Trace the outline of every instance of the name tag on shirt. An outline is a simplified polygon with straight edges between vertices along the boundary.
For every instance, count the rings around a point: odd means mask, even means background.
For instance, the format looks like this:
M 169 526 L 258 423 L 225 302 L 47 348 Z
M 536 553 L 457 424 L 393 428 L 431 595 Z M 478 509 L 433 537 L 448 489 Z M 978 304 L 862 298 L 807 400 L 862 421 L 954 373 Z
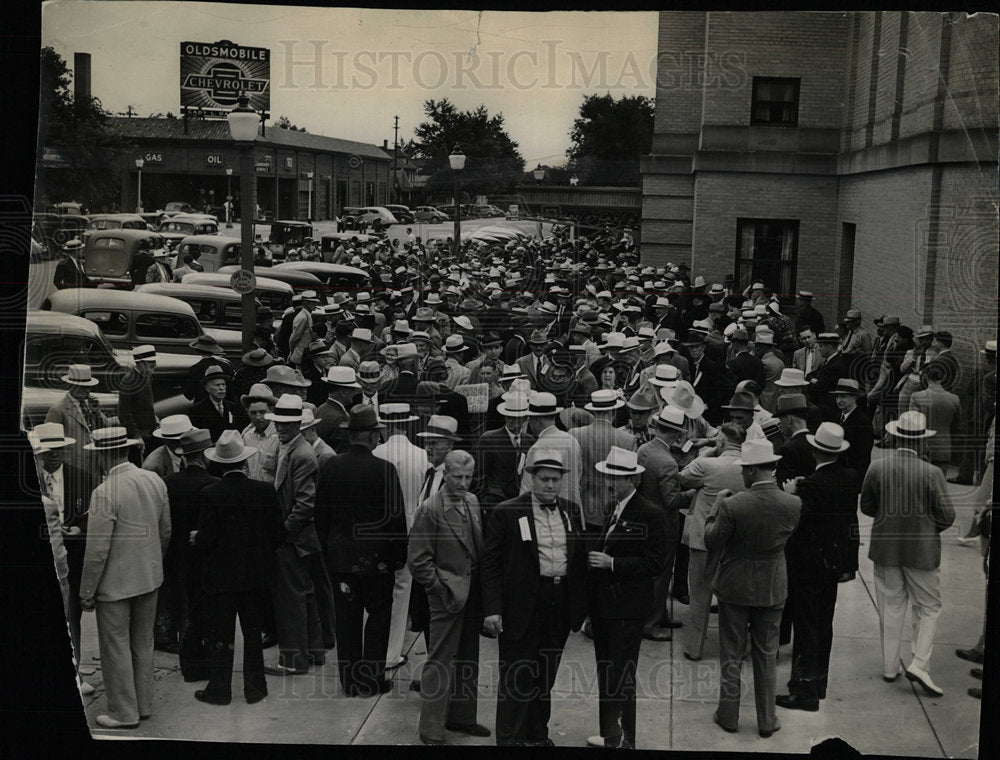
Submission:
M 692 385 L 697 385 L 702 377 L 702 373 L 699 371 L 696 375 L 692 383 Z
M 519 528 L 522 541 L 531 541 L 531 536 L 530 527 L 527 516 L 521 516 L 518 521 Z
M 685 441 L 681 448 L 682 452 L 686 453 L 689 452 L 692 447 L 692 442 L 690 439 Z

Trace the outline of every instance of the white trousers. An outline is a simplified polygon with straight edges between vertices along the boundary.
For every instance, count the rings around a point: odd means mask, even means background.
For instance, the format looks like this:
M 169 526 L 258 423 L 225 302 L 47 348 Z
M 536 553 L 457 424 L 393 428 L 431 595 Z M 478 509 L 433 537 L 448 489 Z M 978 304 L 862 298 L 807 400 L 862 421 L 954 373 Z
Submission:
M 404 566 L 396 571 L 393 593 L 389 638 L 386 657 L 386 667 L 393 667 L 400 659 L 405 638 L 412 578 L 408 567 Z
M 887 566 L 876 563 L 873 568 L 877 603 L 879 612 L 884 675 L 896 675 L 900 660 L 900 644 L 908 605 L 913 612 L 911 643 L 913 658 L 910 665 L 929 673 L 929 662 L 932 654 L 937 622 L 941 612 L 940 569 L 924 570 L 906 567 Z

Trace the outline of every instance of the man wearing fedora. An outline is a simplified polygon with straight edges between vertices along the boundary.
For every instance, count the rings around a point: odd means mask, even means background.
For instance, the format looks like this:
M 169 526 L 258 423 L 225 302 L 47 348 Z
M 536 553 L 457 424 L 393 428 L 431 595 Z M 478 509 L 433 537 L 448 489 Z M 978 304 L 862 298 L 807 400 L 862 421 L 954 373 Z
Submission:
M 280 444 L 274 484 L 283 516 L 285 539 L 275 554 L 276 578 L 273 596 L 279 647 L 279 663 L 267 671 L 277 675 L 305 674 L 312 663 L 323 664 L 325 649 L 332 647 L 335 637 L 328 578 L 324 584 L 321 548 L 314 520 L 318 467 L 315 452 L 301 434 L 302 398 L 284 393 L 266 418 L 274 422 Z
M 221 366 L 213 365 L 207 368 L 202 378 L 201 384 L 205 391 L 204 397 L 192 405 L 188 412 L 193 426 L 209 430 L 213 442 L 217 440 L 223 430 L 232 429 L 239 430 L 247 424 L 243 410 L 227 398 L 228 387 L 231 377 Z
M 314 340 L 304 352 L 301 370 L 302 376 L 311 383 L 306 389 L 305 399 L 317 406 L 322 404 L 326 399 L 326 388 L 323 381 L 329 367 L 333 362 L 329 347 L 323 340 Z
M 665 568 L 667 540 L 663 508 L 646 499 L 637 489 L 644 467 L 638 463 L 636 452 L 612 445 L 605 459 L 595 464 L 595 469 L 609 480 L 613 507 L 606 517 L 600 538 L 588 554 L 588 604 L 593 633 L 598 682 L 600 734 L 587 739 L 590 746 L 632 749 L 636 747 L 636 668 L 645 621 L 653 604 L 654 580 Z
M 221 368 L 224 374 L 231 376 L 234 371 L 229 361 L 224 356 L 224 351 L 215 338 L 210 335 L 204 334 L 188 344 L 198 354 L 202 357 L 188 369 L 183 392 L 184 396 L 193 402 L 199 401 L 205 397 L 206 393 L 203 383 L 203 378 L 208 369 L 213 366 L 217 366 Z
M 317 530 L 326 553 L 334 591 L 339 678 L 346 695 L 368 697 L 386 693 L 391 687 L 391 681 L 384 679 L 396 572 L 406 560 L 407 530 L 404 499 L 395 465 L 372 454 L 385 428 L 371 407 L 356 404 L 343 424 L 349 436 L 349 450 L 328 461 L 320 474 L 317 498 Z
M 350 348 L 342 354 L 337 363 L 340 367 L 349 367 L 356 372 L 358 369 L 362 360 L 367 357 L 374 342 L 371 329 L 360 327 L 355 327 L 350 336 Z
M 857 472 L 863 478 L 870 464 L 872 451 L 874 444 L 874 435 L 871 418 L 864 409 L 858 406 L 858 399 L 864 394 L 857 381 L 849 378 L 841 378 L 830 392 L 838 411 L 837 423 L 844 429 L 845 441 L 851 445 L 841 456 L 842 463 L 847 467 Z
M 288 359 L 290 365 L 297 366 L 301 365 L 306 350 L 315 338 L 312 319 L 311 310 L 320 302 L 315 292 L 310 290 L 302 293 L 298 310 L 294 312 L 291 322 L 288 340 Z
M 171 535 L 170 513 L 166 486 L 158 475 L 136 467 L 128 459 L 127 449 L 139 442 L 128 438 L 122 427 L 96 429 L 85 449 L 95 453 L 101 468 L 108 475 L 92 494 L 88 516 L 88 535 L 79 593 L 81 607 L 86 611 L 96 611 L 99 649 L 108 712 L 97 716 L 96 723 L 103 728 L 132 728 L 151 714 L 153 697 L 153 631 L 158 590 L 163 580 L 163 560 Z
M 66 449 L 66 461 L 82 470 L 96 473 L 97 458 L 88 452 L 85 444 L 90 443 L 92 431 L 112 424 L 112 420 L 100 410 L 98 400 L 91 394 L 90 389 L 98 384 L 98 380 L 92 376 L 91 366 L 82 364 L 71 364 L 60 378 L 68 387 L 67 393 L 47 411 L 44 422 L 61 424 L 68 438 L 75 442 Z
M 594 390 L 584 408 L 593 415 L 594 421 L 586 426 L 574 428 L 568 433 L 576 439 L 579 445 L 581 460 L 580 504 L 583 510 L 585 524 L 593 526 L 603 525 L 608 507 L 613 501 L 611 490 L 613 483 L 604 477 L 596 467 L 597 463 L 605 460 L 610 450 L 615 446 L 631 451 L 635 450 L 634 438 L 626 432 L 616 429 L 612 423 L 616 411 L 624 407 L 625 403 L 614 390 Z
M 179 440 L 181 435 L 194 427 L 186 414 L 169 415 L 161 420 L 159 427 L 152 433 L 153 437 L 161 440 L 162 444 L 153 449 L 145 458 L 142 464 L 142 469 L 149 470 L 164 478 L 169 474 L 178 471 L 183 468 L 182 448 Z
M 119 423 L 125 427 L 129 436 L 140 439 L 144 445 L 132 449 L 134 464 L 141 465 L 143 452 L 148 448 L 152 433 L 157 426 L 151 380 L 157 361 L 155 346 L 149 345 L 136 346 L 132 351 L 133 366 L 126 371 L 118 395 L 118 411 Z
M 704 336 L 694 332 L 683 344 L 683 348 L 689 352 L 691 360 L 689 366 L 690 386 L 697 395 L 704 400 L 706 407 L 705 420 L 714 426 L 725 420 L 722 405 L 729 396 L 734 383 L 734 373 L 724 365 L 718 363 L 707 357 Z
M 86 545 L 87 517 L 92 492 L 96 484 L 95 472 L 83 470 L 67 461 L 67 451 L 75 442 L 72 438 L 66 437 L 62 424 L 52 422 L 38 424 L 28 435 L 35 454 L 41 496 L 55 544 L 60 545 L 65 553 L 65 606 L 77 668 L 81 662 L 80 629 L 82 610 L 80 603 L 80 585 Z M 86 695 L 93 692 L 94 687 L 81 681 L 81 694 Z
M 533 388 L 539 388 L 541 380 L 548 371 L 551 364 L 546 354 L 549 343 L 549 339 L 543 330 L 533 330 L 528 340 L 529 353 L 520 357 L 515 362 L 523 374 L 527 376 Z
M 427 453 L 411 441 L 413 424 L 420 419 L 411 413 L 410 405 L 403 403 L 383 404 L 377 418 L 386 425 L 386 440 L 372 451 L 375 456 L 390 462 L 395 466 L 400 483 L 407 531 L 411 528 L 420 500 L 421 487 L 430 468 Z M 402 652 L 404 641 L 412 580 L 408 569 L 404 566 L 396 571 L 392 605 L 392 614 L 386 664 L 388 669 L 394 669 L 405 663 L 408 658 Z
M 503 427 L 484 432 L 478 441 L 475 450 L 475 479 L 473 487 L 481 506 L 484 520 L 488 520 L 493 509 L 500 503 L 516 497 L 519 492 L 527 454 L 536 439 L 526 428 L 529 409 L 528 395 L 524 393 L 509 392 L 505 394 L 497 408 L 504 421 Z
M 799 290 L 796 296 L 796 312 L 795 327 L 800 335 L 806 329 L 817 335 L 825 331 L 825 323 L 822 315 L 813 305 L 814 295 L 811 291 Z
M 808 442 L 806 437 L 809 433 L 806 418 L 808 412 L 805 396 L 799 393 L 781 396 L 774 415 L 779 419 L 784 439 L 781 450 L 782 458 L 776 469 L 776 478 L 779 485 L 783 485 L 785 481 L 808 475 L 813 472 L 814 466 L 813 448 Z
M 444 486 L 421 504 L 414 519 L 408 549 L 408 567 L 417 583 L 425 590 L 429 611 L 428 651 L 421 678 L 421 708 L 419 734 L 424 745 L 444 745 L 444 729 L 475 736 L 488 737 L 491 731 L 477 722 L 479 639 L 482 622 L 482 609 L 479 566 L 483 544 L 483 525 L 476 497 L 470 491 L 475 463 L 471 455 L 462 450 L 450 451 L 444 461 Z
M 873 350 L 873 342 L 870 334 L 861 327 L 862 313 L 856 309 L 848 309 L 845 318 L 846 333 L 840 345 L 840 353 L 845 356 L 857 356 L 870 357 Z
M 824 421 L 837 421 L 838 412 L 830 392 L 835 389 L 842 378 L 850 378 L 852 366 L 847 357 L 839 348 L 839 336 L 835 333 L 822 333 L 817 338 L 817 342 L 823 362 L 818 369 L 814 369 L 812 375 L 805 378 L 811 383 L 807 393 L 808 397 L 820 410 Z M 855 352 L 851 361 L 859 361 L 860 352 Z
M 562 480 L 570 475 L 561 451 L 534 445 L 524 466 L 529 478 L 529 491 L 496 506 L 486 526 L 485 543 L 479 564 L 482 581 L 484 627 L 488 635 L 499 637 L 499 678 L 495 735 L 499 746 L 554 746 L 547 729 L 551 713 L 550 694 L 569 632 L 579 630 L 586 615 L 587 598 L 586 577 L 587 549 L 580 506 L 559 496 Z
M 241 396 L 241 404 L 250 422 L 241 432 L 244 444 L 254 450 L 253 454 L 248 458 L 246 466 L 247 475 L 252 479 L 266 482 L 273 487 L 280 445 L 274 423 L 266 417 L 272 411 L 277 400 L 268 387 L 261 382 L 250 387 L 247 393 Z
M 713 581 L 713 590 L 719 601 L 719 626 L 721 678 L 719 706 L 712 720 L 727 732 L 735 733 L 738 728 L 743 659 L 749 647 L 753 668 L 758 733 L 764 739 L 781 728 L 775 714 L 776 670 L 780 621 L 788 586 L 784 546 L 798 523 L 801 506 L 799 497 L 782 492 L 775 482 L 774 468 L 780 458 L 767 440 L 747 440 L 742 445 L 739 463 L 746 491 L 732 495 L 724 490 L 706 520 L 705 543 L 707 550 L 720 552 L 719 566 Z
M 331 366 L 327 371 L 325 382 L 328 396 L 326 401 L 316 409 L 315 416 L 319 421 L 317 428 L 318 435 L 337 453 L 343 453 L 348 445 L 345 431 L 342 425 L 349 417 L 348 411 L 361 388 L 354 370 L 349 367 Z
M 197 556 L 192 552 L 187 538 L 190 531 L 196 529 L 200 505 L 199 494 L 202 488 L 216 481 L 216 477 L 208 472 L 203 451 L 212 445 L 208 430 L 192 428 L 181 435 L 178 441 L 182 454 L 183 468 L 164 477 L 170 509 L 172 536 L 164 557 L 164 578 L 158 595 L 155 648 L 178 654 L 182 675 L 187 682 L 206 678 L 204 609 L 201 604 L 201 574 Z
M 618 429 L 626 432 L 633 438 L 635 450 L 650 440 L 652 436 L 649 425 L 651 416 L 660 408 L 660 402 L 655 391 L 656 386 L 648 385 L 644 388 L 640 385 L 639 389 L 633 393 L 625 403 L 628 410 L 629 422 Z
M 201 702 L 224 705 L 230 703 L 236 617 L 239 616 L 244 645 L 243 666 L 244 696 L 249 705 L 262 700 L 267 694 L 261 632 L 264 614 L 262 599 L 272 581 L 275 551 L 285 539 L 277 493 L 267 484 L 247 477 L 245 463 L 256 452 L 234 431 L 224 431 L 215 446 L 204 451 L 204 457 L 215 464 L 222 476 L 200 491 L 201 508 L 195 530 L 186 534 L 185 538 L 200 556 L 201 582 L 206 618 L 206 631 L 210 657 L 207 670 L 208 682 L 205 688 L 194 693 Z
M 868 556 L 873 562 L 877 606 L 879 612 L 883 662 L 882 679 L 893 683 L 901 673 L 919 685 L 928 696 L 939 697 L 944 693 L 931 679 L 929 669 L 938 618 L 942 609 L 940 572 L 941 550 L 940 534 L 954 523 L 955 514 L 942 471 L 922 458 L 925 440 L 936 433 L 926 428 L 926 417 L 919 411 L 909 411 L 884 426 L 896 445 L 889 454 L 872 462 L 862 484 L 860 508 L 865 515 L 874 518 Z M 912 607 L 914 616 L 913 657 L 904 672 L 900 660 L 900 642 L 908 606 Z
M 582 453 L 577 439 L 568 433 L 557 428 L 555 424 L 556 418 L 562 408 L 557 405 L 555 397 L 551 393 L 536 392 L 529 395 L 528 429 L 537 438 L 531 449 L 555 449 L 561 452 L 561 459 L 569 474 L 560 480 L 559 496 L 582 507 L 581 486 L 583 478 L 582 463 Z M 525 469 L 520 489 L 522 495 L 531 490 L 533 479 L 530 473 Z M 597 533 L 603 521 L 603 514 L 600 521 L 587 524 L 590 532 Z M 531 450 L 527 456 L 531 459 Z
M 235 371 L 233 379 L 233 396 L 240 397 L 248 392 L 252 385 L 264 382 L 268 367 L 274 364 L 274 356 L 263 348 L 256 348 L 243 354 L 241 358 L 241 366 Z
M 732 396 L 728 404 L 724 404 L 721 408 L 726 412 L 730 420 L 739 424 L 746 430 L 746 440 L 764 439 L 763 432 L 754 418 L 755 414 L 756 401 L 754 395 L 746 391 L 736 391 Z
M 852 535 L 852 527 L 857 525 L 857 506 L 861 483 L 858 473 L 842 464 L 839 458 L 851 445 L 844 440 L 844 429 L 832 422 L 823 422 L 815 434 L 806 434 L 807 443 L 814 449 L 815 471 L 788 484 L 785 490 L 801 498 L 800 522 L 785 546 L 789 581 L 789 601 L 795 634 L 788 694 L 776 696 L 776 705 L 787 708 L 816 712 L 827 693 L 830 655 L 833 641 L 833 620 L 836 604 L 838 581 L 843 574 L 857 570 L 857 550 Z M 852 563 L 850 555 L 852 546 L 854 555 Z
M 412 403 L 415 396 L 418 382 L 418 370 L 421 359 L 416 344 L 409 341 L 395 344 L 395 363 L 398 368 L 398 375 L 384 387 L 386 401 L 396 401 Z

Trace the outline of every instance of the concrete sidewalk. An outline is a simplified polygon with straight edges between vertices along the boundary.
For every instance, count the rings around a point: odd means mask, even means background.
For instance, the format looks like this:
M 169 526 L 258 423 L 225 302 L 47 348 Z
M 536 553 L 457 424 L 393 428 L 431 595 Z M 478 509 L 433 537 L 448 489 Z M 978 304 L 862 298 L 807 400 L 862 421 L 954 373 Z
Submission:
M 953 650 L 974 645 L 983 627 L 984 581 L 979 546 L 963 547 L 955 539 L 969 527 L 972 489 L 950 486 L 959 515 L 955 525 L 942 536 L 942 590 L 944 609 L 939 622 L 931 673 L 946 696 L 928 699 L 904 678 L 891 685 L 882 681 L 878 617 L 874 602 L 873 567 L 866 557 L 870 520 L 862 516 L 860 571 L 856 580 L 839 586 L 828 697 L 817 714 L 777 709 L 781 730 L 766 740 L 757 736 L 750 662 L 745 663 L 740 733 L 728 735 L 712 722 L 719 687 L 716 618 L 713 614 L 704 660 L 695 664 L 683 659 L 679 643 L 643 641 L 639 661 L 638 746 L 642 749 L 808 752 L 811 744 L 831 735 L 840 736 L 863 753 L 941 757 L 977 757 L 981 703 L 965 694 L 967 687 L 980 684 L 969 676 L 970 664 L 956 657 Z M 251 707 L 242 701 L 242 641 L 237 642 L 232 704 L 224 707 L 206 705 L 194 699 L 193 692 L 205 683 L 183 683 L 176 656 L 156 651 L 156 693 L 152 717 L 134 730 L 111 731 L 97 727 L 93 719 L 105 710 L 94 616 L 85 612 L 83 626 L 83 665 L 97 672 L 83 678 L 98 688 L 84 703 L 94 737 L 168 738 L 231 742 L 385 745 L 416 745 L 420 697 L 407 687 L 425 657 L 423 639 L 410 634 L 406 646 L 410 661 L 393 674 L 394 690 L 380 697 L 365 699 L 343 697 L 333 659 L 309 675 L 283 678 L 268 676 L 269 698 Z M 593 644 L 580 633 L 570 635 L 554 692 L 550 735 L 557 746 L 583 747 L 598 725 Z M 494 727 L 497 672 L 497 642 L 482 638 L 479 722 Z M 779 656 L 778 693 L 784 693 L 790 667 L 790 647 L 783 647 Z M 482 739 L 448 733 L 448 742 L 457 745 L 494 745 L 494 737 Z M 686 620 L 688 607 L 674 603 L 675 619 Z M 265 662 L 276 659 L 277 649 L 265 650 Z M 903 647 L 904 662 L 910 661 L 908 647 Z

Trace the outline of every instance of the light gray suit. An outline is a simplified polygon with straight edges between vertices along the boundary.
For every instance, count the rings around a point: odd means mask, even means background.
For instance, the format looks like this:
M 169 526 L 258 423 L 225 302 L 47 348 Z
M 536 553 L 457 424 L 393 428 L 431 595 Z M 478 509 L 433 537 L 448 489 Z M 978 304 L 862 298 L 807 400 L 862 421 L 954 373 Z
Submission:
M 613 426 L 609 420 L 597 419 L 587 426 L 570 429 L 569 434 L 580 443 L 582 478 L 580 485 L 581 504 L 585 522 L 592 526 L 602 526 L 606 517 L 605 509 L 616 501 L 608 478 L 597 471 L 595 467 L 596 463 L 605 460 L 613 445 L 628 450 L 635 450 L 635 441 L 634 436 Z

